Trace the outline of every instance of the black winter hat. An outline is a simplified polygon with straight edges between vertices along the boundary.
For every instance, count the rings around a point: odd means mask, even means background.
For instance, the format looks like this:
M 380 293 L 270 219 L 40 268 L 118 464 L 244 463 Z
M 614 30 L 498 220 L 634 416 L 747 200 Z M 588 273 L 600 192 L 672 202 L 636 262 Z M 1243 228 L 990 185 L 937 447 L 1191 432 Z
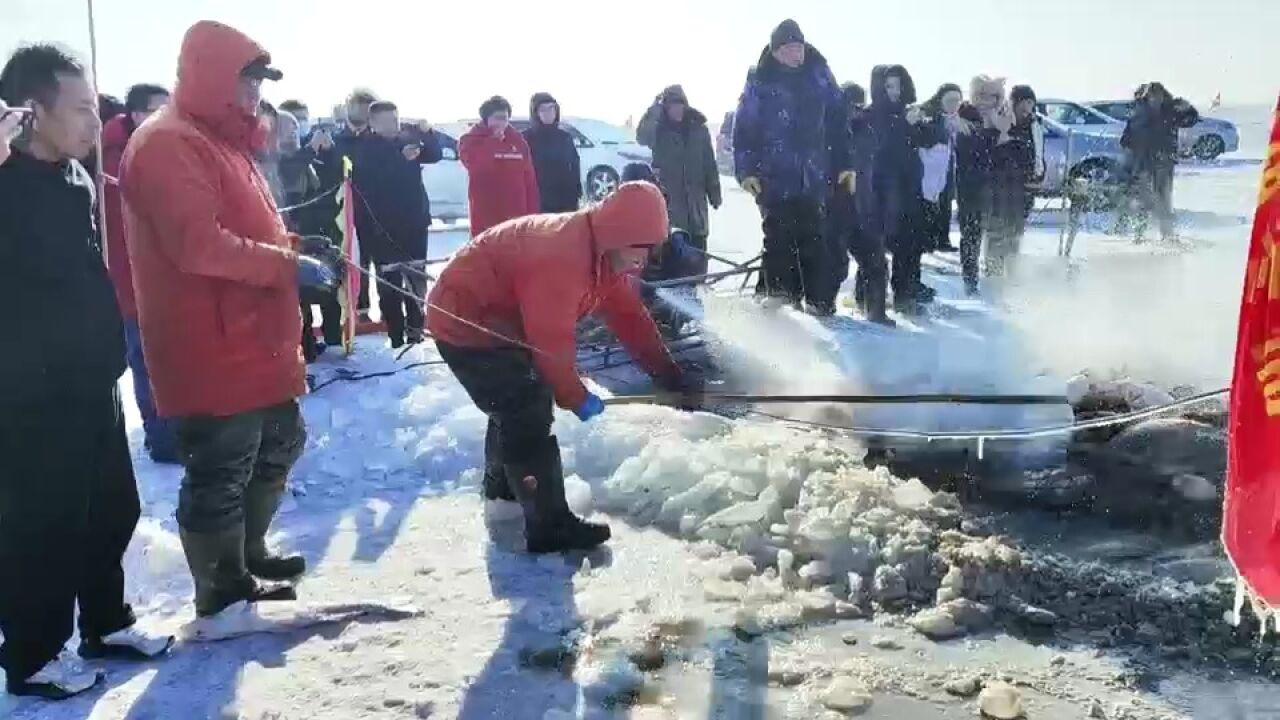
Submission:
M 623 169 L 621 180 L 623 183 L 641 181 L 657 184 L 657 178 L 651 166 L 646 163 L 640 162 L 633 162 L 626 165 Z
M 770 37 L 770 50 L 775 51 L 785 45 L 792 43 L 805 43 L 805 38 L 797 22 L 791 19 L 786 19 L 775 28 Z
M 681 104 L 688 105 L 688 100 L 687 95 L 681 85 L 677 84 L 668 87 L 664 89 L 660 97 L 663 104 Z
M 1037 103 L 1037 97 L 1033 89 L 1027 85 L 1015 85 L 1010 92 L 1010 100 L 1011 104 L 1016 105 L 1024 100 L 1030 100 Z
M 537 112 L 541 106 L 545 104 L 551 104 L 555 106 L 556 110 L 556 119 L 555 123 L 558 123 L 560 118 L 560 109 L 559 104 L 555 97 L 549 93 L 545 92 L 538 92 L 533 95 L 530 100 L 530 108 L 529 113 L 530 121 L 533 126 L 539 126 L 542 124 Z
M 865 106 L 867 98 L 866 90 L 859 84 L 852 82 L 847 82 L 841 86 L 841 90 L 846 106 Z
M 480 106 L 479 113 L 482 122 L 487 121 L 490 116 L 500 111 L 505 111 L 508 115 L 512 115 L 512 107 L 506 99 L 500 96 L 495 95 L 487 100 Z

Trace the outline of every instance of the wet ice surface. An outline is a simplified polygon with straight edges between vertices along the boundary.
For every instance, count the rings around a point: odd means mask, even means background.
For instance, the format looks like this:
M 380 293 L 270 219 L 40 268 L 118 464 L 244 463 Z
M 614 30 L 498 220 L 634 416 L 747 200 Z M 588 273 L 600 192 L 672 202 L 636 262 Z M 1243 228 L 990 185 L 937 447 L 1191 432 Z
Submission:
M 1280 702 L 1277 690 L 1214 659 L 1169 661 L 1148 646 L 1089 634 L 1110 629 L 1087 620 L 1056 636 L 1012 631 L 1046 619 L 1034 601 L 1064 602 L 1065 590 L 1010 600 L 1042 554 L 1064 557 L 1063 578 L 1088 579 L 1089 562 L 1158 588 L 1138 610 L 1184 611 L 1225 570 L 1217 547 L 1109 525 L 1094 517 L 1060 516 L 938 494 L 918 482 L 860 467 L 861 446 L 846 437 L 786 426 L 749 410 L 830 424 L 929 429 L 1024 427 L 1061 422 L 1063 409 L 770 407 L 734 408 L 730 418 L 653 408 L 615 408 L 589 426 L 560 413 L 556 421 L 575 507 L 610 513 L 616 536 L 608 554 L 536 559 L 519 554 L 519 525 L 485 522 L 477 488 L 484 421 L 442 366 L 427 366 L 385 378 L 333 385 L 303 401 L 311 437 L 278 525 L 278 542 L 304 551 L 316 569 L 300 588 L 308 599 L 337 602 L 411 595 L 427 612 L 421 618 L 326 627 L 290 635 L 182 648 L 164 663 L 140 668 L 112 665 L 106 692 L 58 706 L 0 700 L 0 711 L 23 720 L 194 718 L 606 718 L 812 718 L 871 699 L 864 716 L 911 720 L 974 717 L 977 698 L 952 694 L 1007 676 L 1032 718 L 1083 717 L 1096 699 L 1107 717 L 1267 717 Z M 1079 239 L 1073 273 L 1053 257 L 1058 232 L 1050 217 L 1035 220 L 1025 246 L 1029 284 L 992 289 L 983 302 L 960 299 L 954 261 L 932 258 L 928 279 L 943 297 L 937 313 L 890 333 L 846 315 L 824 322 L 785 311 L 771 317 L 736 299 L 704 300 L 709 351 L 732 367 L 736 388 L 755 391 L 869 391 L 1060 392 L 1079 369 L 1117 370 L 1167 385 L 1221 383 L 1229 366 L 1240 272 L 1258 166 L 1227 164 L 1181 171 L 1177 199 L 1196 249 L 1135 248 L 1125 240 L 1087 233 Z M 142 459 L 136 417 L 130 417 L 146 513 L 127 561 L 131 599 L 148 620 L 175 627 L 189 612 L 190 585 L 172 519 L 180 473 Z M 714 250 L 743 261 L 758 253 L 758 219 L 744 194 L 733 192 L 715 220 Z M 368 372 L 437 359 L 431 346 L 411 350 L 399 363 L 372 337 L 350 362 L 329 356 L 312 369 L 322 378 L 344 366 Z M 1063 444 L 1053 439 L 1036 444 L 991 443 L 989 459 L 1015 469 L 1060 462 Z M 961 638 L 935 644 L 908 624 L 939 603 L 945 616 L 929 627 L 965 625 Z M 613 368 L 594 377 L 608 391 L 623 393 L 645 388 L 632 368 Z M 1253 653 L 1248 629 L 1218 640 L 1219 649 Z M 433 257 L 460 241 L 457 233 L 433 234 Z M 953 443 L 942 455 L 976 451 L 971 444 Z M 1137 617 L 1114 624 L 1148 632 Z M 1194 302 L 1179 287 L 1198 280 Z

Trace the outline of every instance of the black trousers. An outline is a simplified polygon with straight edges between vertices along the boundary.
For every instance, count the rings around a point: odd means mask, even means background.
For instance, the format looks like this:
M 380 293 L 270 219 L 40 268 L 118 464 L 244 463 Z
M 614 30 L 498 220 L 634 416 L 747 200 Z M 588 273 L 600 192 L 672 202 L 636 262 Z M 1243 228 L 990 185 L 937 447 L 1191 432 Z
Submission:
M 953 184 L 949 184 L 941 195 L 936 203 L 925 200 L 923 207 L 925 242 L 925 251 L 933 251 L 950 246 L 950 228 L 952 220 L 955 191 Z
M 1174 172 L 1174 163 L 1170 161 L 1156 162 L 1139 173 L 1136 179 L 1136 185 L 1138 197 L 1145 212 L 1139 230 L 1139 237 L 1145 232 L 1147 216 L 1155 215 L 1162 240 L 1170 238 L 1174 231 L 1174 215 L 1172 199 Z
M 486 441 L 486 465 L 503 465 L 524 463 L 536 458 L 550 436 L 553 417 L 553 392 L 534 367 L 530 351 L 520 348 L 473 349 L 460 347 L 437 341 L 437 347 L 443 359 L 475 404 L 488 418 Z
M 311 296 L 304 292 L 302 297 L 301 310 L 303 322 L 301 342 L 305 356 L 309 361 L 315 357 L 317 343 L 313 327 L 315 320 L 313 306 L 318 305 L 320 309 L 322 334 L 324 341 L 327 345 L 334 346 L 341 344 L 342 340 L 341 308 L 334 293 L 318 293 Z
M 823 230 L 824 209 L 821 203 L 809 198 L 793 198 L 762 206 L 764 239 L 763 267 L 757 287 L 757 294 L 785 298 L 797 304 L 803 300 L 821 304 L 826 270 L 824 262 L 827 256 Z
M 892 235 L 885 239 L 892 254 L 891 281 L 895 302 L 902 302 L 917 299 L 921 285 L 922 267 L 922 257 L 931 241 L 923 226 L 923 201 L 917 196 L 904 199 L 905 207 L 900 221 Z
M 183 417 L 176 420 L 178 442 L 186 472 L 180 488 L 177 521 L 183 529 L 197 533 L 219 532 L 244 520 L 246 490 L 252 482 L 283 490 L 289 472 L 305 448 L 306 430 L 297 401 L 290 400 L 278 405 L 225 417 Z
M 684 270 L 693 276 L 706 275 L 709 271 L 709 257 L 705 254 L 708 249 L 708 234 L 695 234 L 691 233 L 690 236 L 691 243 L 702 252 L 693 252 L 694 257 L 690 258 Z
M 383 282 L 379 283 L 379 307 L 387 329 L 388 336 L 397 344 L 405 339 L 406 333 L 420 335 L 424 328 L 425 278 L 413 270 L 386 270 L 378 269 L 378 276 Z M 402 292 L 397 292 L 394 288 L 398 288 Z
M 963 279 L 967 290 L 976 291 L 978 287 L 983 234 L 987 216 L 991 202 L 989 187 L 985 184 L 962 188 L 957 194 L 958 216 L 961 233 L 960 253 Z
M 134 624 L 132 609 L 124 602 L 124 574 L 121 561 L 139 519 L 140 507 L 118 389 L 114 386 L 51 399 L 46 406 L 18 411 L 0 410 L 0 630 L 4 636 L 0 659 L 10 683 L 24 681 L 56 656 L 71 636 L 77 603 L 81 636 L 102 637 Z
M 996 174 L 991 184 L 990 207 L 986 217 L 986 241 L 984 271 L 988 277 L 1002 277 L 1012 274 L 1015 270 L 1027 221 L 1025 205 L 1028 192 L 1023 178 L 1019 173 Z

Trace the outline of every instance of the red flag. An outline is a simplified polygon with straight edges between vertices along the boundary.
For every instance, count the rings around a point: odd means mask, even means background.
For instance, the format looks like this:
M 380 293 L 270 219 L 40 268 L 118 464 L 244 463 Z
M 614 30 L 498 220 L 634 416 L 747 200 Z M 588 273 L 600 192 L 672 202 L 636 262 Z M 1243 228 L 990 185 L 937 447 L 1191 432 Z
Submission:
M 1280 106 L 1278 102 L 1270 139 L 1248 257 L 1231 391 L 1227 487 L 1224 506 L 1223 543 L 1240 578 L 1242 590 L 1266 619 L 1280 609 Z
M 357 298 L 361 280 L 361 274 L 354 262 L 348 262 L 346 276 L 339 295 L 339 305 L 341 309 L 342 334 L 344 351 L 349 356 L 354 350 L 354 341 L 358 328 Z M 341 246 L 344 257 L 357 261 L 360 256 L 359 241 L 354 222 L 354 202 L 350 160 L 344 157 L 344 179 L 339 194 L 339 212 L 337 223 L 343 235 Z

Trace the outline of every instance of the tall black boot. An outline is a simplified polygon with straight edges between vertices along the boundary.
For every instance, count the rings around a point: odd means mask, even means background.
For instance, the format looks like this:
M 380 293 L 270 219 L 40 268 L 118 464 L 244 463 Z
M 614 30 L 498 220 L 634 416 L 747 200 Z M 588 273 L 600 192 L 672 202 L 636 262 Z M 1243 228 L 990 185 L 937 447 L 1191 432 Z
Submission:
M 524 512 L 527 551 L 533 554 L 553 553 L 574 550 L 590 550 L 609 540 L 612 533 L 607 525 L 586 522 L 575 516 L 568 507 L 564 492 L 564 481 L 558 442 L 554 436 L 549 436 L 527 461 L 507 464 L 506 471 L 519 498 Z
M 296 591 L 291 585 L 260 584 L 246 571 L 244 555 L 244 525 L 238 524 L 222 531 L 198 533 L 180 529 L 181 542 L 195 585 L 195 604 L 198 617 L 207 617 L 216 615 L 237 602 L 253 602 L 275 600 L 296 600 Z
M 896 327 L 896 322 L 887 315 L 887 299 L 888 289 L 884 280 L 868 278 L 864 291 L 865 305 L 865 316 L 868 321 L 888 327 Z
M 498 500 L 515 501 L 516 497 L 508 480 L 501 450 L 501 440 L 497 424 L 491 419 L 488 424 L 485 437 L 484 454 L 485 461 L 483 481 L 483 497 L 487 500 Z
M 292 581 L 304 574 L 307 561 L 300 555 L 283 556 L 271 553 L 266 544 L 266 535 L 280 504 L 285 487 L 283 483 L 259 482 L 250 482 L 245 491 L 245 561 L 248 572 L 258 578 L 279 581 Z

